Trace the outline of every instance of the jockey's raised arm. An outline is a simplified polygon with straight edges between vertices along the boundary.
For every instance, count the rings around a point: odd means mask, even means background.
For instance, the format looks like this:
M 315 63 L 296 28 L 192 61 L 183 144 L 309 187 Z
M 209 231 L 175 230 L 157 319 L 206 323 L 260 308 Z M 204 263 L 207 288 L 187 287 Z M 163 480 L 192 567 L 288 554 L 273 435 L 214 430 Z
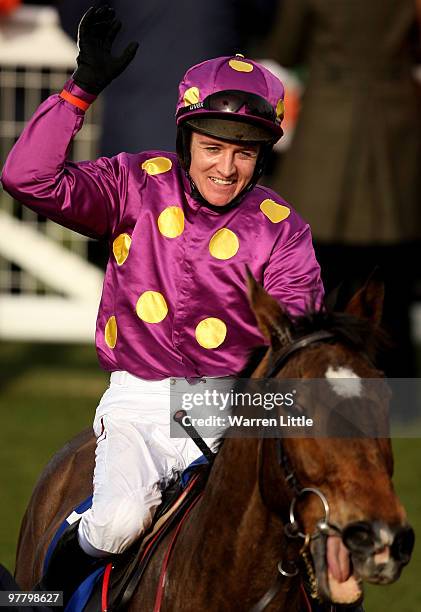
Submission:
M 40 213 L 65 226 L 93 237 L 103 237 L 112 232 L 110 220 L 119 218 L 121 204 L 125 198 L 124 190 L 128 186 L 118 161 L 104 158 L 95 162 L 72 163 L 66 160 L 70 144 L 82 125 L 85 112 L 104 88 L 127 67 L 137 51 L 138 43 L 130 43 L 119 57 L 112 56 L 111 47 L 121 25 L 112 8 L 102 7 L 95 9 L 91 7 L 84 15 L 79 26 L 77 67 L 72 78 L 65 84 L 61 93 L 51 97 L 40 106 L 9 155 L 3 170 L 1 179 L 4 188 L 15 198 Z
M 94 162 L 90 161 L 75 163 L 67 160 L 67 154 L 73 138 L 82 127 L 85 111 L 63 98 L 63 94 L 56 94 L 47 99 L 38 109 L 23 131 L 8 157 L 2 172 L 1 179 L 4 189 L 20 202 L 58 223 L 76 231 L 95 238 L 105 237 L 111 234 L 121 214 L 121 207 L 124 202 L 127 189 L 127 172 L 117 158 L 102 158 Z M 95 97 L 82 90 L 70 79 L 65 85 L 63 92 L 71 92 L 81 100 L 93 102 Z

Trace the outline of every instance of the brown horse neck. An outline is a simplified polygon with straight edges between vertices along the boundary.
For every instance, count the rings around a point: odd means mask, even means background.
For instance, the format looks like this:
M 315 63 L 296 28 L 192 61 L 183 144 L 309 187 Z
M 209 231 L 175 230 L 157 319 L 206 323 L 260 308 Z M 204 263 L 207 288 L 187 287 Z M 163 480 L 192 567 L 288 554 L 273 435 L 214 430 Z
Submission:
M 201 601 L 212 602 L 214 609 L 232 609 L 233 602 L 237 602 L 237 609 L 247 609 L 267 591 L 277 576 L 277 565 L 284 554 L 283 526 L 278 516 L 266 507 L 261 497 L 259 479 L 259 441 L 255 439 L 226 439 L 212 469 L 203 497 L 190 518 L 189 524 L 180 539 L 184 542 L 181 546 L 191 559 L 190 570 L 190 582 L 197 586 L 192 594 L 198 605 Z M 220 585 L 213 580 L 216 575 L 224 576 Z M 290 584 L 285 584 L 284 597 L 288 596 Z M 288 609 L 292 612 L 296 609 L 292 604 Z M 295 596 L 289 599 L 293 605 Z
M 267 510 L 264 506 L 260 497 L 258 477 L 258 441 L 254 439 L 245 439 L 226 439 L 215 461 L 207 484 L 202 502 L 202 509 L 201 513 L 204 526 L 210 525 L 219 517 L 226 527 L 231 526 L 233 532 L 232 537 L 237 539 L 241 536 L 243 523 L 250 514 L 251 509 L 256 516 L 263 517 L 267 515 Z

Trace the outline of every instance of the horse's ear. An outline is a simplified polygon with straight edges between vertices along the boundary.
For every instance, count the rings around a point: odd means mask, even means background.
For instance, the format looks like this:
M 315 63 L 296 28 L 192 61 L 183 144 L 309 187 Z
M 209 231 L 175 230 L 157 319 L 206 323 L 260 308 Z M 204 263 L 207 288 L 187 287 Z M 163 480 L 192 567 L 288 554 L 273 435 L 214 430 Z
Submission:
M 379 326 L 381 322 L 383 309 L 384 295 L 384 283 L 379 274 L 379 269 L 375 268 L 363 287 L 352 297 L 344 311 L 359 318 L 368 319 L 372 322 L 374 326 Z
M 324 302 L 327 312 L 333 312 L 337 310 L 338 306 L 339 299 L 339 295 L 342 289 L 342 282 L 332 290 L 329 293 L 325 298 Z
M 291 330 L 291 321 L 278 302 L 268 294 L 260 284 L 255 279 L 246 265 L 249 300 L 251 307 L 256 317 L 259 328 L 263 334 L 271 343 L 272 348 L 276 350 L 292 341 Z

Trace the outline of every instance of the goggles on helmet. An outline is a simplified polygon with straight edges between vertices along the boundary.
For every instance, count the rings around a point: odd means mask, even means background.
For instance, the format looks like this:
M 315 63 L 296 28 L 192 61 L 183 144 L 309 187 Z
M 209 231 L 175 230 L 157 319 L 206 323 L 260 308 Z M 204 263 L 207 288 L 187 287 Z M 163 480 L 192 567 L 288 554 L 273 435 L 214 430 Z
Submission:
M 240 109 L 244 108 L 246 115 L 253 117 L 260 118 L 280 125 L 281 117 L 277 117 L 275 110 L 269 102 L 262 97 L 256 94 L 239 90 L 225 90 L 208 95 L 203 101 L 179 109 L 177 118 L 181 117 L 183 114 L 190 113 L 195 110 L 202 109 L 215 112 L 230 113 L 237 113 Z

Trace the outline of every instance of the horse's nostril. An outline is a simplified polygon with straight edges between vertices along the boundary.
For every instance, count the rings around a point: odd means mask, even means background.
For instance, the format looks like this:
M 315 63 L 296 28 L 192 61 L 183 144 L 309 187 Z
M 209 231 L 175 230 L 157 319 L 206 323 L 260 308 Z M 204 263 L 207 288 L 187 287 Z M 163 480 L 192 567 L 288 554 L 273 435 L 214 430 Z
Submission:
M 344 529 L 342 539 L 345 546 L 352 552 L 357 554 L 360 553 L 369 554 L 375 549 L 375 535 L 372 526 L 367 522 L 360 521 L 358 522 L 352 523 Z
M 413 530 L 410 526 L 406 526 L 399 529 L 396 533 L 393 542 L 391 546 L 391 553 L 392 557 L 403 564 L 407 564 L 409 562 L 414 545 L 415 539 L 415 535 Z

